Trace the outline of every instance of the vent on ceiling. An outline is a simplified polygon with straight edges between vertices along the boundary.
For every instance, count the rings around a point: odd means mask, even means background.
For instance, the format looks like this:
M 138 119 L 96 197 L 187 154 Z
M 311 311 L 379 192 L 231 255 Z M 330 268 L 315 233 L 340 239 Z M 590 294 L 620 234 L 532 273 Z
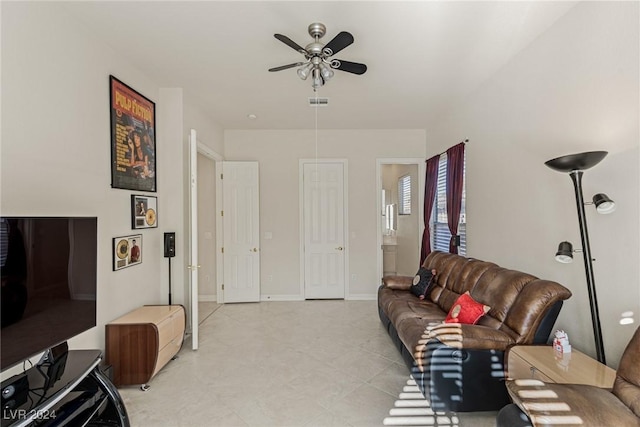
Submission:
M 312 107 L 324 107 L 328 105 L 329 99 L 327 98 L 314 97 L 310 97 L 309 100 L 309 106 Z

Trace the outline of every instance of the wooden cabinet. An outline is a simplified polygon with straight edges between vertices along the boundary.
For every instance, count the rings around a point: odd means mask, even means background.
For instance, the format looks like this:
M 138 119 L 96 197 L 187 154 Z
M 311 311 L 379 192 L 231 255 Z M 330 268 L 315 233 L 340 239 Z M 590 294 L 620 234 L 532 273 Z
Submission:
M 383 235 L 383 242 L 382 246 L 383 256 L 383 276 L 392 275 L 397 275 L 397 235 Z
M 146 384 L 179 352 L 184 338 L 186 319 L 185 307 L 178 305 L 159 305 L 155 306 L 144 306 L 106 324 L 106 362 L 113 366 L 113 381 L 116 386 L 138 384 Z
M 507 376 L 511 379 L 537 379 L 544 382 L 582 384 L 592 385 L 604 388 L 611 388 L 615 379 L 616 372 L 610 368 L 574 349 L 571 353 L 558 353 L 550 346 L 514 346 L 509 351 L 507 357 Z
M 383 276 L 392 275 L 397 275 L 397 245 L 392 245 L 382 244 L 383 256 Z

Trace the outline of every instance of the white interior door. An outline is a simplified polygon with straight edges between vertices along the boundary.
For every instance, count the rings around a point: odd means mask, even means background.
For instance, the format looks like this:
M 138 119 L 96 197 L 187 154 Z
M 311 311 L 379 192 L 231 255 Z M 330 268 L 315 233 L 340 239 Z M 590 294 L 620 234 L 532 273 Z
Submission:
M 223 286 L 224 302 L 255 302 L 260 300 L 259 206 L 259 171 L 257 162 L 232 162 L 224 161 L 223 166 L 223 177 L 222 181 L 223 193 Z
M 198 286 L 198 216 L 197 202 L 198 200 L 197 193 L 197 144 L 196 131 L 191 129 L 189 137 L 189 163 L 190 185 L 189 224 L 190 239 L 189 256 L 189 265 L 186 267 L 190 269 L 189 279 L 190 301 L 190 319 L 189 319 L 192 336 L 192 350 L 198 350 L 198 297 L 199 293 Z
M 310 162 L 303 165 L 303 223 L 304 245 L 304 282 L 306 299 L 337 299 L 345 297 L 345 260 L 346 256 L 345 239 L 344 180 L 344 163 Z

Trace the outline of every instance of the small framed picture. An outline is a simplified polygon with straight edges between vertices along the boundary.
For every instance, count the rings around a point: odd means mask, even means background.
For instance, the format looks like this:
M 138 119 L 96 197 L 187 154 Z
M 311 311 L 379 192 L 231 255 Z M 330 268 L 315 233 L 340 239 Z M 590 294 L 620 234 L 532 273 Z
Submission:
M 131 224 L 132 229 L 157 228 L 158 224 L 157 211 L 157 198 L 153 196 L 135 195 L 131 195 Z
M 136 235 L 132 235 L 113 238 L 113 272 L 133 265 L 141 264 L 143 252 L 142 235 L 138 234 Z

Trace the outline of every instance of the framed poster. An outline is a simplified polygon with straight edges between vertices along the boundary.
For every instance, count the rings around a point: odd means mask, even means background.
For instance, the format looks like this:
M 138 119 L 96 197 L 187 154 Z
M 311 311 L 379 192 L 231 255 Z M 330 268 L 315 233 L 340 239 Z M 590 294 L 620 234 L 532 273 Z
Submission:
M 137 195 L 131 195 L 131 217 L 132 229 L 157 228 L 158 224 L 157 217 L 157 198 L 153 196 Z
M 113 76 L 110 77 L 111 146 L 111 187 L 115 188 L 141 191 L 156 192 L 156 142 L 155 103 L 142 95 Z
M 113 238 L 113 272 L 133 265 L 141 264 L 143 251 L 142 238 L 141 233 L 136 235 L 132 235 Z

